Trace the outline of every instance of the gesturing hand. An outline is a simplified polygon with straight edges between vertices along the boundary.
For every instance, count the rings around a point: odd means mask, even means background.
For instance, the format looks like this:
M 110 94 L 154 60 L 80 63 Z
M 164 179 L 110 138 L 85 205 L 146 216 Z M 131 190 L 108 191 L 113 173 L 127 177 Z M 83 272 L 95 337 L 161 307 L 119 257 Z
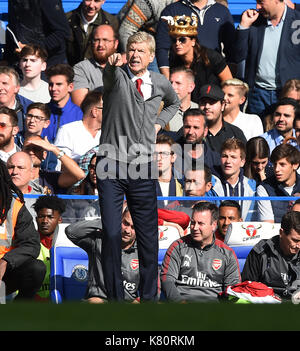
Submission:
M 259 13 L 257 10 L 253 9 L 249 9 L 245 11 L 244 11 L 242 15 L 240 25 L 245 28 L 249 28 L 257 19 L 259 15 Z
M 122 66 L 123 64 L 122 55 L 119 53 L 116 53 L 112 54 L 112 55 L 108 57 L 108 63 L 112 66 Z

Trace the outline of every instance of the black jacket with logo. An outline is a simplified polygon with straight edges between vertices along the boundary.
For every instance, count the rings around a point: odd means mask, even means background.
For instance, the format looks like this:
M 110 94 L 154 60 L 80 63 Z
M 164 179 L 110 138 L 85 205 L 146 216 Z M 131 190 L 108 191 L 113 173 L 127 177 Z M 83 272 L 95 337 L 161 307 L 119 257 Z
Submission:
M 300 252 L 292 257 L 284 257 L 280 248 L 280 236 L 276 235 L 270 239 L 263 239 L 258 242 L 248 254 L 242 273 L 242 280 L 247 281 L 245 280 L 260 282 L 274 289 L 274 293 L 284 298 L 289 298 L 294 291 L 300 288 Z

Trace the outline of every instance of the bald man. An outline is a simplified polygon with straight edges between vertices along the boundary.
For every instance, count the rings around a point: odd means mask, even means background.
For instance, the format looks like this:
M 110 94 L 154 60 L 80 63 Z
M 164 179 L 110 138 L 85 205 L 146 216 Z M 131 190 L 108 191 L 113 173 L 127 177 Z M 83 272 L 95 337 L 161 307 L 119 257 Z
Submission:
M 8 158 L 7 163 L 7 168 L 13 182 L 21 191 L 24 194 L 43 194 L 43 188 L 37 184 L 31 181 L 33 172 L 33 164 L 30 156 L 25 152 L 21 151 L 15 153 Z M 36 200 L 35 198 L 25 198 L 25 204 L 34 219 L 36 215 L 32 207 Z

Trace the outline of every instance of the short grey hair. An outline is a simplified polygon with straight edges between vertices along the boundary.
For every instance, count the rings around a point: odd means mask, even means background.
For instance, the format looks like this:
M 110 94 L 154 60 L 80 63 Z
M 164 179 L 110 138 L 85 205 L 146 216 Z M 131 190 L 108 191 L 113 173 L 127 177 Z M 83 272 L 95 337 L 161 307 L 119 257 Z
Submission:
M 15 86 L 19 86 L 20 84 L 20 78 L 18 73 L 14 68 L 7 66 L 0 66 L 0 74 L 4 74 L 8 76 L 13 79 Z
M 139 43 L 146 42 L 148 46 L 149 50 L 151 54 L 155 54 L 155 52 L 156 46 L 154 37 L 150 34 L 146 32 L 141 31 L 135 33 L 128 38 L 127 45 L 127 49 L 128 51 L 129 46 L 134 43 Z

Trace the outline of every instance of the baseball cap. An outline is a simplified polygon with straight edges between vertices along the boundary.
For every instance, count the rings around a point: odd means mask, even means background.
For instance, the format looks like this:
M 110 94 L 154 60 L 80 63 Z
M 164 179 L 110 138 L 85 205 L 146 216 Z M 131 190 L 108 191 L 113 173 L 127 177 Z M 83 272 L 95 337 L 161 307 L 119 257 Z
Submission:
M 217 85 L 212 84 L 208 84 L 203 86 L 200 88 L 200 99 L 205 98 L 210 98 L 217 101 L 220 101 L 224 99 L 224 93 L 222 89 Z

